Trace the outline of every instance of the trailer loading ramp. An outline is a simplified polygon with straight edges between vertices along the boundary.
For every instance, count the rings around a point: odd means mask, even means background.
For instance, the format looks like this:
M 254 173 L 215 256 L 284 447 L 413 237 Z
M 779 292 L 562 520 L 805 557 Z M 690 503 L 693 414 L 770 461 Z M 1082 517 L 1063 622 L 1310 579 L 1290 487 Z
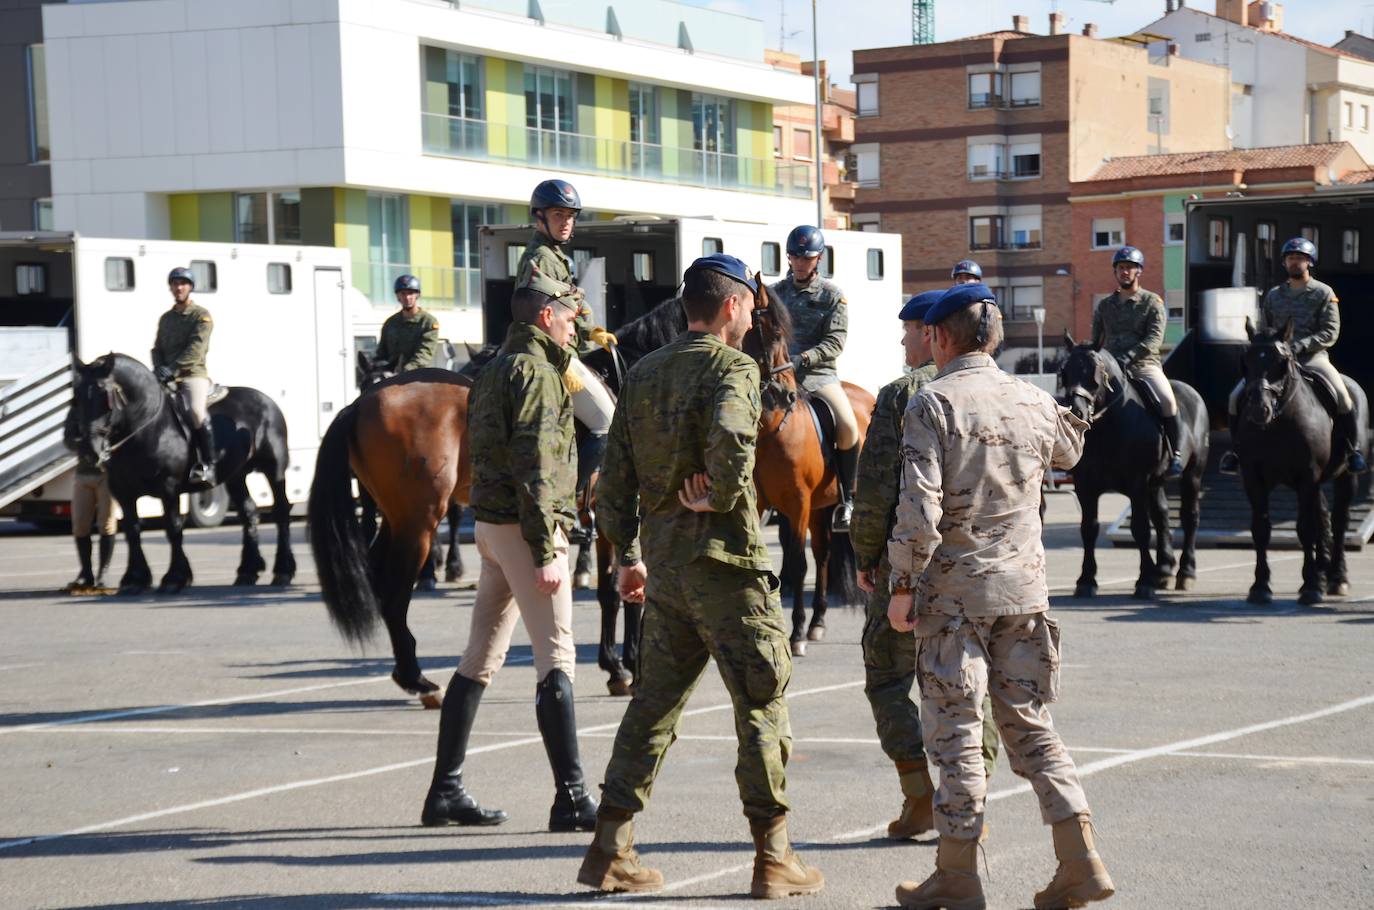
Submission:
M 46 364 L 0 390 L 0 509 L 40 486 L 60 476 L 75 466 L 76 458 L 63 443 L 63 428 L 72 397 L 72 369 L 70 357 L 64 355 L 61 359 Z

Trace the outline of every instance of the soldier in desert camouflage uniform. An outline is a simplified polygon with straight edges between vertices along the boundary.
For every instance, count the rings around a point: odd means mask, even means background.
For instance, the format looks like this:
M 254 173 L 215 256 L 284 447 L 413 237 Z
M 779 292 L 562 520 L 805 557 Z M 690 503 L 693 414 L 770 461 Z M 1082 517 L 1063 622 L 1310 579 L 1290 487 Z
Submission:
M 819 872 L 805 866 L 790 848 L 786 825 L 785 768 L 792 744 L 785 695 L 792 665 L 771 560 L 761 540 L 753 475 L 756 438 L 761 409 L 757 363 L 737 349 L 750 327 L 757 284 L 736 257 L 718 254 L 696 260 L 685 274 L 683 296 L 689 329 L 673 342 L 643 358 L 628 374 L 614 419 L 600 493 L 603 531 L 619 551 L 621 595 L 645 600 L 641 678 L 619 728 L 607 770 L 595 834 L 577 881 L 602 891 L 650 891 L 663 887 L 662 874 L 642 866 L 632 844 L 632 817 L 644 808 L 668 747 L 674 742 L 684 706 L 712 657 L 732 699 L 739 740 L 736 782 L 756 847 L 752 895 L 771 898 L 818 892 L 825 882 Z
M 880 390 L 863 447 L 850 534 L 859 567 L 859 584 L 868 594 L 865 624 L 861 640 L 865 671 L 865 694 L 871 706 L 882 749 L 896 765 L 904 800 L 900 816 L 888 825 L 888 838 L 906 839 L 934 828 L 932 804 L 933 787 L 923 746 L 919 710 L 910 697 L 915 680 L 915 637 L 892 629 L 887 617 L 890 567 L 885 548 L 894 522 L 901 473 L 900 452 L 903 418 L 910 397 L 937 374 L 923 322 L 925 313 L 944 292 L 937 289 L 913 296 L 900 311 L 907 373 Z M 999 745 L 989 703 L 985 703 L 983 751 L 987 774 L 991 775 Z
M 1001 322 L 992 291 L 980 283 L 951 288 L 925 315 L 939 374 L 910 401 L 904 425 L 901 492 L 889 549 L 892 593 L 888 619 L 898 631 L 914 630 L 918 641 L 917 668 L 926 751 L 941 772 L 933 807 L 940 836 L 935 872 L 922 884 L 903 882 L 896 891 L 903 908 L 984 907 L 976 859 L 987 788 L 980 751 L 983 697 L 988 693 L 1013 772 L 1029 780 L 1040 802 L 1042 821 L 1051 826 L 1059 866 L 1049 886 L 1034 897 L 1035 908 L 1076 906 L 1109 897 L 1115 890 L 1093 846 L 1089 808 L 1073 764 L 1053 726 L 1047 706 L 1058 698 L 1059 626 L 1050 618 L 1038 505 L 1045 471 L 1071 467 L 1080 456 L 1087 425 L 1056 404 L 1049 394 L 998 369 L 989 354 L 1001 341 Z

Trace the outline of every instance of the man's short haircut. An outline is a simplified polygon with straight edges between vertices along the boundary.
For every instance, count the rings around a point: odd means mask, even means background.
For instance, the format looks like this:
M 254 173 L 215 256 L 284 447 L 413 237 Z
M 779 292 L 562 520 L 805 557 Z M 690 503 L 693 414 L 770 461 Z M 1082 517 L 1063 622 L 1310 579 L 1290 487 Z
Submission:
M 555 305 L 554 299 L 548 295 L 530 287 L 521 287 L 514 292 L 511 302 L 511 314 L 515 320 L 528 323 L 535 323 L 540 313 L 546 308 Z
M 951 339 L 956 354 L 963 354 L 977 351 L 992 352 L 1000 346 L 1003 338 L 1003 329 L 1001 312 L 994 302 L 985 303 L 988 315 L 986 338 L 980 345 L 977 338 L 985 304 L 976 302 L 951 314 L 939 322 L 936 328 L 943 330 Z
M 719 272 L 708 269 L 700 268 L 686 272 L 682 297 L 684 309 L 689 322 L 710 323 L 716 319 L 724 302 L 731 294 L 753 293 L 744 284 Z

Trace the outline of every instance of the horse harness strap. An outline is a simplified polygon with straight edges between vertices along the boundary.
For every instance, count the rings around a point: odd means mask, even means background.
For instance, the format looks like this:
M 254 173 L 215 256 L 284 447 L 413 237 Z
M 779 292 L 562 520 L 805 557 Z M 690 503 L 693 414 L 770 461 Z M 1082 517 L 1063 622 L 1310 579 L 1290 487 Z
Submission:
M 150 417 L 145 420 L 141 424 L 122 439 L 110 445 L 101 463 L 106 461 L 120 448 L 144 430 L 160 417 L 162 410 L 165 395 L 158 396 L 157 405 Z M 118 383 L 113 383 L 107 389 L 108 403 L 111 411 L 116 410 L 116 402 L 121 408 L 129 403 Z

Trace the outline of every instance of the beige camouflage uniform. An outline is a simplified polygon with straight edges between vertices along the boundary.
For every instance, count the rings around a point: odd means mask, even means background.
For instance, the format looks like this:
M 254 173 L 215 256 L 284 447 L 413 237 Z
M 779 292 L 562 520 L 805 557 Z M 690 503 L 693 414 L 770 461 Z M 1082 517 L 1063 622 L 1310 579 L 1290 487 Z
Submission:
M 888 551 L 893 591 L 911 590 L 917 607 L 917 667 L 926 751 L 941 772 L 933 807 L 940 835 L 968 840 L 981 834 L 987 783 L 981 754 L 983 698 L 989 695 L 1012 771 L 1032 783 L 1046 825 L 1090 812 L 1073 764 L 1053 726 L 1047 705 L 1058 698 L 1059 630 L 1050 617 L 1038 507 L 1043 476 L 1050 467 L 1070 468 L 1079 458 L 1087 425 L 1056 404 L 1050 395 L 998 369 L 989 355 L 974 352 L 955 359 L 911 399 L 904 425 L 902 489 Z

